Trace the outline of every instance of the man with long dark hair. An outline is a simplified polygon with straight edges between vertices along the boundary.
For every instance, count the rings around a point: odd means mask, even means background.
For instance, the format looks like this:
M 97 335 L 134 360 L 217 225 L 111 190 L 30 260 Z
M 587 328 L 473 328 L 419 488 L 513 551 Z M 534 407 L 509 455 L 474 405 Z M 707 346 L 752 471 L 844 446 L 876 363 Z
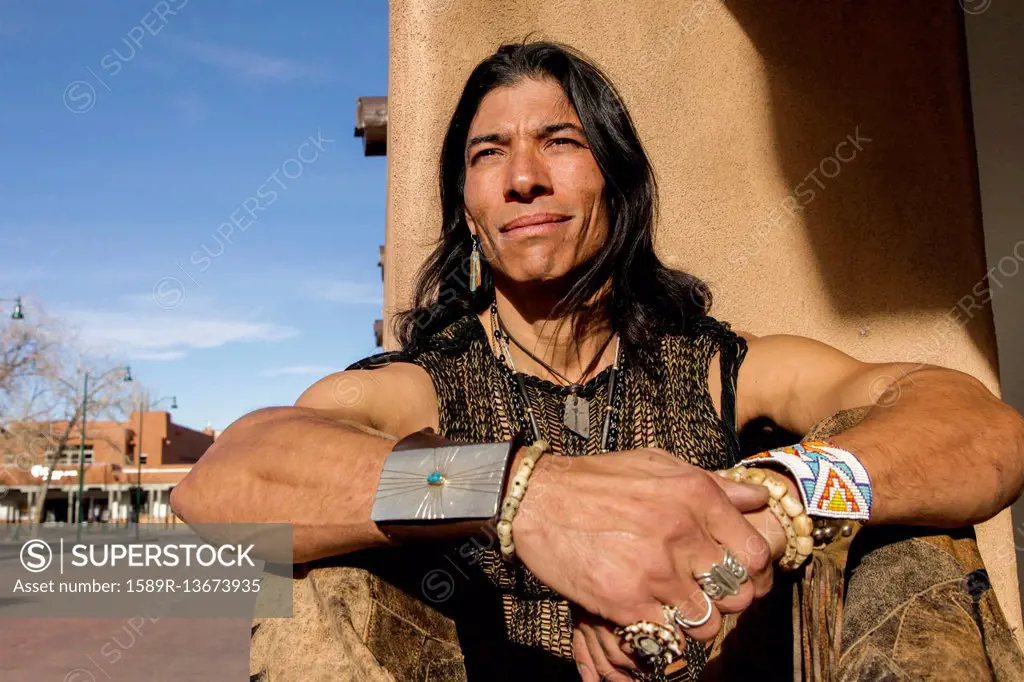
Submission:
M 800 570 L 812 553 L 866 525 L 966 526 L 988 519 L 1016 499 L 1024 486 L 1024 420 L 971 376 L 935 366 L 865 363 L 807 337 L 741 335 L 709 316 L 710 292 L 696 277 L 665 267 L 653 250 L 657 192 L 651 167 L 628 112 L 607 78 L 583 56 L 563 45 L 537 42 L 503 46 L 473 69 L 450 121 L 440 160 L 442 219 L 440 241 L 422 270 L 413 305 L 395 321 L 402 350 L 374 355 L 312 385 L 293 406 L 259 410 L 232 423 L 172 495 L 173 508 L 188 522 L 286 522 L 294 525 L 296 563 L 342 556 L 429 600 L 454 622 L 462 658 L 440 660 L 444 637 L 431 633 L 422 614 L 392 628 L 370 651 L 397 679 L 614 679 L 628 669 L 652 679 L 697 679 L 727 615 L 741 613 L 772 590 L 774 566 Z M 758 418 L 798 435 L 841 410 L 873 405 L 881 395 L 888 398 L 855 425 L 830 438 L 761 451 L 741 461 L 738 431 Z M 430 579 L 447 559 L 464 577 L 443 600 L 433 598 Z M 399 658 L 388 646 L 418 648 Z

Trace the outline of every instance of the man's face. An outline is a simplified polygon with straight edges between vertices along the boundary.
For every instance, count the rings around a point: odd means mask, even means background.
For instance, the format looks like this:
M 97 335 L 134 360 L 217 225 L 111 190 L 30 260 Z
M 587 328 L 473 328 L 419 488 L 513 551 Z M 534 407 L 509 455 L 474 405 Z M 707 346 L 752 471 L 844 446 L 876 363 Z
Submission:
M 470 127 L 466 152 L 465 208 L 468 226 L 479 238 L 488 263 L 497 273 L 517 282 L 550 280 L 563 276 L 598 252 L 608 236 L 607 208 L 603 196 L 605 184 L 576 113 L 556 81 L 527 79 L 513 86 L 496 88 L 484 97 Z

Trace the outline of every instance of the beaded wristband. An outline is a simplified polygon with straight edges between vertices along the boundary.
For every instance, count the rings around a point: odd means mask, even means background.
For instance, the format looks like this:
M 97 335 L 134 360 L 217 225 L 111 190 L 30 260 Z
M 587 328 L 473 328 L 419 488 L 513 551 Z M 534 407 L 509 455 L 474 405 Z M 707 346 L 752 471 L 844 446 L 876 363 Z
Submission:
M 775 465 L 784 467 L 794 478 L 806 509 L 811 516 L 848 520 L 869 520 L 873 495 L 872 486 L 867 472 L 854 454 L 827 441 L 818 440 L 803 442 L 792 446 L 775 449 L 753 455 L 742 460 L 740 465 L 753 466 Z
M 787 537 L 787 547 L 784 555 L 779 559 L 779 565 L 785 570 L 796 570 L 807 560 L 814 548 L 814 523 L 807 514 L 801 500 L 790 492 L 784 480 L 777 474 L 763 469 L 748 468 L 741 465 L 729 469 L 717 472 L 719 476 L 739 482 L 745 482 L 763 485 L 769 492 L 768 506 L 783 527 Z
M 515 554 L 515 546 L 512 539 L 512 523 L 527 489 L 529 478 L 537 462 L 544 453 L 552 451 L 548 442 L 544 440 L 539 440 L 528 446 L 521 461 L 519 468 L 512 480 L 507 493 L 502 503 L 499 520 L 496 526 L 496 530 L 502 555 L 507 560 L 511 560 Z

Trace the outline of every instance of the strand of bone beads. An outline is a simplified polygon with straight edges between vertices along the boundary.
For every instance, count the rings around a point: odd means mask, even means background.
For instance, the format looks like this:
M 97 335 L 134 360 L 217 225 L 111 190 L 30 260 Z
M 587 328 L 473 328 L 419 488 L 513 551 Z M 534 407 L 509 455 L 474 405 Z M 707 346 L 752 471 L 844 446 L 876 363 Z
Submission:
M 779 563 L 784 570 L 796 570 L 807 560 L 813 551 L 814 543 L 813 535 L 814 523 L 804 508 L 802 500 L 790 492 L 784 480 L 776 473 L 760 468 L 738 466 L 717 472 L 722 477 L 739 482 L 745 482 L 762 485 L 768 489 L 769 495 L 768 506 L 785 530 L 787 537 L 787 548 Z

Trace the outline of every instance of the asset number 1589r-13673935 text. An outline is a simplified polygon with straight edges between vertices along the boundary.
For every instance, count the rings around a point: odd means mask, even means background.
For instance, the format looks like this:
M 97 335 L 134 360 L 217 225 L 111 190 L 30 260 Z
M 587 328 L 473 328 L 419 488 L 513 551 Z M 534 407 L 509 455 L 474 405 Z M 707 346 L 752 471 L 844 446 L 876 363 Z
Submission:
M 195 578 L 182 580 L 168 579 L 134 579 L 127 582 L 126 592 L 151 593 L 155 592 L 176 593 L 256 593 L 260 591 L 260 579 L 244 579 Z

